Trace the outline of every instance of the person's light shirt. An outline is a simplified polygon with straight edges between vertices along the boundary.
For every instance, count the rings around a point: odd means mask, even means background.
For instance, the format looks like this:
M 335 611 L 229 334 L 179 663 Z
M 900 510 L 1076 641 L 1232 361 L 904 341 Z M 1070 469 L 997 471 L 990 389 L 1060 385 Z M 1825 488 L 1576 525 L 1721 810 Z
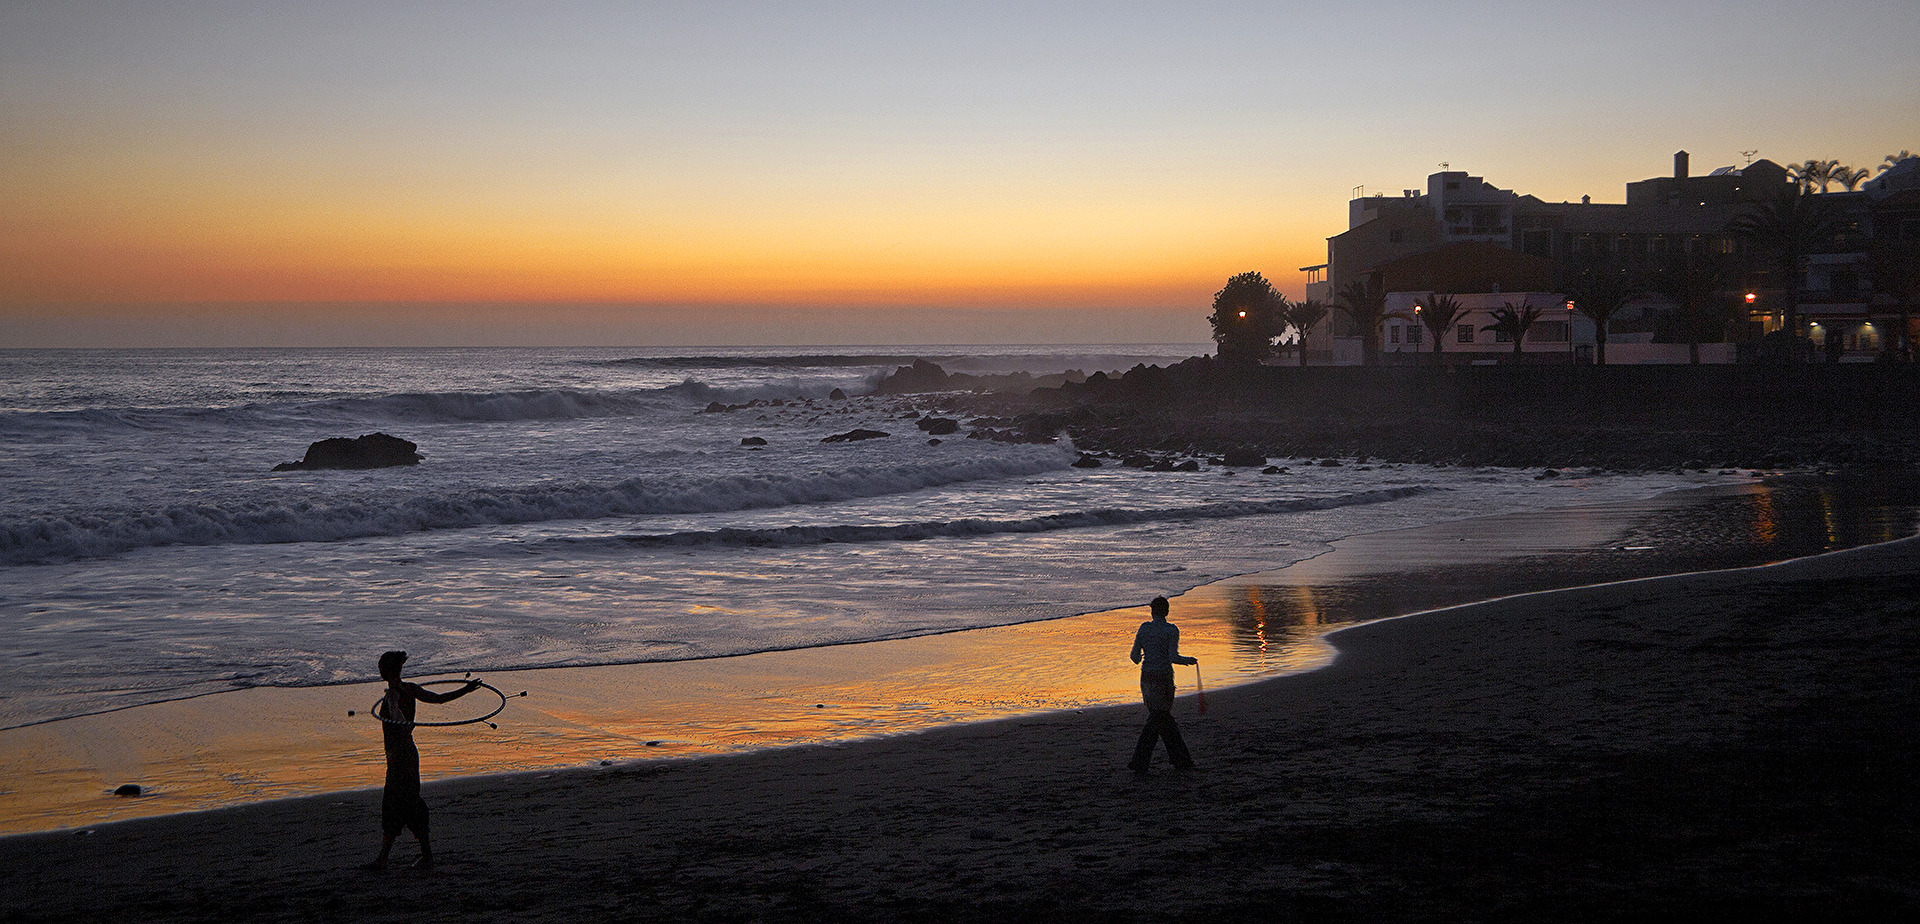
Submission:
M 1172 674 L 1174 664 L 1188 664 L 1197 663 L 1195 659 L 1181 656 L 1179 652 L 1179 630 L 1173 623 L 1155 620 L 1143 623 L 1137 632 L 1131 655 L 1133 659 L 1139 662 L 1143 673 Z

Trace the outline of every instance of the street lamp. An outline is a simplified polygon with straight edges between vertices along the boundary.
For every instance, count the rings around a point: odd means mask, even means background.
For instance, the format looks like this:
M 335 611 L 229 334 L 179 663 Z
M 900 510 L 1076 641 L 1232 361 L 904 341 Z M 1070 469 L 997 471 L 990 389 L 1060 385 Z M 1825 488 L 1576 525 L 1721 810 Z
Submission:
M 1576 304 L 1570 299 L 1565 302 L 1567 339 L 1569 346 L 1569 357 L 1570 365 L 1578 365 L 1575 356 L 1575 349 L 1573 329 L 1573 313 Z

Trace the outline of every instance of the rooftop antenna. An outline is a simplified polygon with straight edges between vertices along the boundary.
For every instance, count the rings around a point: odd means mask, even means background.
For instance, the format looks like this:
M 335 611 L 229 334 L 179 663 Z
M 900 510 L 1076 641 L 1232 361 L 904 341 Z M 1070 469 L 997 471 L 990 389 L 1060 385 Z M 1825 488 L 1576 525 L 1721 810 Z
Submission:
M 1450 169 L 1450 163 L 1442 161 L 1438 165 L 1442 170 L 1446 170 Z
M 1740 152 L 1744 157 L 1747 165 L 1751 165 L 1754 155 L 1758 153 L 1757 149 L 1753 150 L 1744 150 Z

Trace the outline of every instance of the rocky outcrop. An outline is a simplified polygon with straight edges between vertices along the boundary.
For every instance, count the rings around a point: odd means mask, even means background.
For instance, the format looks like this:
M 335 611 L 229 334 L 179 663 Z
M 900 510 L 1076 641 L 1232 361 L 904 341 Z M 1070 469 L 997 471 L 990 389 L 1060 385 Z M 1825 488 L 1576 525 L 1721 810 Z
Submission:
M 858 441 L 880 438 L 884 438 L 890 436 L 887 432 L 858 428 L 847 432 L 826 437 L 821 440 L 822 443 L 836 443 Z
M 423 459 L 414 442 L 377 432 L 354 438 L 331 438 L 311 443 L 301 461 L 277 464 L 272 471 L 337 469 L 354 470 L 416 465 Z

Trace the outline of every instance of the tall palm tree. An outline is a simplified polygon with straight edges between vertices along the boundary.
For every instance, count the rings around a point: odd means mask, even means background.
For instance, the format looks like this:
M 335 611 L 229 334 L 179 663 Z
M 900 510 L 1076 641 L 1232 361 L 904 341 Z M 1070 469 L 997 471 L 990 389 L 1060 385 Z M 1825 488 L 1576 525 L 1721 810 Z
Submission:
M 1840 229 L 1819 197 L 1790 193 L 1759 204 L 1754 210 L 1735 218 L 1729 226 L 1734 233 L 1748 239 L 1766 258 L 1785 298 L 1784 313 L 1785 328 L 1795 337 L 1800 337 L 1798 303 L 1808 257 L 1830 246 Z
M 1886 156 L 1883 163 L 1877 166 L 1876 173 L 1884 172 L 1901 162 L 1916 156 L 1910 151 L 1904 149 L 1896 154 L 1891 154 Z
M 1420 322 L 1432 333 L 1434 360 L 1435 364 L 1441 363 L 1440 354 L 1443 350 L 1444 334 L 1452 328 L 1456 320 L 1464 312 L 1460 301 L 1449 295 L 1434 292 L 1416 302 L 1416 309 Z
M 1482 328 L 1511 337 L 1515 360 L 1517 363 L 1522 355 L 1523 339 L 1526 333 L 1543 314 L 1543 310 L 1533 306 L 1525 299 L 1517 306 L 1508 300 L 1503 307 L 1492 312 L 1494 322 Z
M 1385 292 L 1375 279 L 1355 280 L 1344 287 L 1339 293 L 1340 308 L 1361 332 L 1363 346 L 1363 361 L 1365 365 L 1378 365 L 1381 348 L 1381 328 L 1386 317 Z
M 1306 339 L 1309 331 L 1328 317 L 1332 309 L 1325 303 L 1312 299 L 1308 299 L 1290 303 L 1286 313 L 1286 322 L 1296 331 L 1296 343 L 1299 353 L 1299 365 L 1305 367 Z
M 1596 328 L 1596 364 L 1606 366 L 1607 332 L 1611 317 L 1623 308 L 1632 295 L 1632 290 L 1621 270 L 1593 261 L 1575 269 L 1564 283 L 1563 291 L 1576 310 L 1593 320 Z

